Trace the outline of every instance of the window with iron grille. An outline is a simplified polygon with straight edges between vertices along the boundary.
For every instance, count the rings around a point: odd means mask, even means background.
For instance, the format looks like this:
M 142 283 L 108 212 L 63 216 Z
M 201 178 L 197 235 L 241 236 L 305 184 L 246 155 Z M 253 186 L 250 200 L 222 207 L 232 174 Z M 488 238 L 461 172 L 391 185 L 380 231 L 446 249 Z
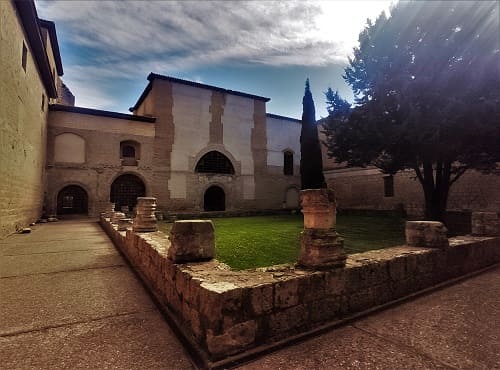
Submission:
M 284 175 L 293 175 L 294 170 L 293 165 L 294 165 L 293 160 L 293 153 L 290 151 L 285 151 L 284 154 L 284 163 L 283 167 Z
M 234 169 L 232 164 L 230 160 L 223 154 L 219 152 L 215 151 L 211 151 L 204 155 L 199 161 L 196 166 L 195 171 L 201 173 L 207 173 L 230 174 L 234 174 Z
M 122 157 L 127 158 L 135 158 L 135 149 L 133 146 L 129 145 L 123 145 L 122 148 Z

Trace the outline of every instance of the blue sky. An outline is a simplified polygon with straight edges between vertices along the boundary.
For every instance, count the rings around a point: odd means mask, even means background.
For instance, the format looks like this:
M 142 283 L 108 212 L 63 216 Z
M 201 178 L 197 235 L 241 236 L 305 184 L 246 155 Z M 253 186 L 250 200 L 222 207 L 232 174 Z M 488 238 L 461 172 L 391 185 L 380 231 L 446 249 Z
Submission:
M 388 11 L 391 1 L 220 1 L 37 1 L 36 5 L 40 17 L 56 23 L 64 71 L 63 79 L 76 97 L 76 105 L 128 113 L 128 108 L 134 104 L 147 83 L 146 76 L 152 72 L 272 98 L 267 105 L 267 112 L 298 118 L 302 112 L 301 102 L 306 78 L 310 78 L 311 87 L 316 106 L 317 118 L 327 115 L 323 92 L 329 87 L 339 90 L 343 97 L 352 100 L 352 93 L 341 76 L 367 18 L 375 19 L 383 10 Z

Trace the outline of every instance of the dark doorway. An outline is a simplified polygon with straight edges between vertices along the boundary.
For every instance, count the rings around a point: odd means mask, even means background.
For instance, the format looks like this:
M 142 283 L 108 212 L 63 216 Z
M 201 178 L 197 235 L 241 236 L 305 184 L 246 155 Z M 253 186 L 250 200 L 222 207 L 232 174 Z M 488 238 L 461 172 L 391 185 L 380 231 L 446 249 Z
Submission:
M 225 195 L 224 191 L 221 187 L 217 186 L 212 186 L 207 189 L 204 195 L 204 211 L 225 211 Z
M 133 210 L 137 203 L 137 197 L 141 197 L 145 196 L 145 186 L 142 180 L 137 176 L 130 174 L 126 174 L 118 177 L 114 180 L 111 186 L 110 199 L 112 203 L 115 203 L 115 210 L 122 211 L 123 207 L 127 207 L 129 212 Z
M 75 185 L 65 186 L 58 194 L 57 199 L 57 215 L 78 214 L 88 214 L 88 198 L 87 194 L 85 190 L 79 186 Z

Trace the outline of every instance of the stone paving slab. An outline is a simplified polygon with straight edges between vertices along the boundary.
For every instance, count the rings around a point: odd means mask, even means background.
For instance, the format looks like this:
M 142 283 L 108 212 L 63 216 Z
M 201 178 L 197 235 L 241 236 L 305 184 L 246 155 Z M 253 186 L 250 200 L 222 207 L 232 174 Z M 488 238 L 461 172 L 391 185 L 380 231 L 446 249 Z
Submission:
M 109 244 L 109 238 L 98 238 L 100 239 L 95 238 L 85 238 L 71 241 L 71 245 L 68 245 L 67 240 L 54 240 L 49 243 L 46 241 L 24 241 L 20 240 L 9 244 L 0 244 L 0 255 L 5 256 L 51 253 L 62 252 L 70 252 L 79 251 L 98 250 L 105 249 L 111 251 L 115 251 L 115 247 Z
M 356 327 L 391 341 L 401 343 L 429 356 L 458 369 L 500 369 L 500 268 L 467 280 L 461 283 L 420 298 L 412 302 L 381 312 L 375 316 L 366 318 L 356 323 Z
M 35 275 L 0 279 L 0 290 L 1 294 L 0 309 L 0 335 L 15 332 L 37 330 L 42 328 L 78 322 L 116 315 L 120 315 L 153 309 L 154 305 L 140 283 L 127 267 L 92 269 L 77 271 Z
M 39 331 L 35 331 L 13 336 L 0 337 L 1 369 L 85 369 L 176 369 L 181 370 L 193 368 L 179 344 L 160 314 L 154 311 L 114 317 L 106 319 L 91 321 Z
M 335 330 L 325 335 L 320 336 L 261 358 L 254 362 L 237 367 L 242 370 L 288 370 L 333 369 L 331 370 L 342 369 L 448 369 L 448 367 L 423 355 L 415 352 L 410 348 L 391 343 L 379 338 L 375 338 L 371 335 L 351 326 L 346 326 Z
M 97 238 L 105 240 L 106 236 L 102 231 L 99 224 L 95 221 L 85 220 L 79 221 L 63 221 L 51 223 L 40 224 L 30 227 L 32 231 L 26 234 L 14 234 L 6 238 L 0 240 L 0 245 L 6 244 L 10 244 L 17 241 L 29 242 L 33 241 L 40 242 L 45 241 L 52 242 L 60 240 L 78 240 L 82 238 Z M 72 225 L 69 228 L 68 225 Z
M 451 286 L 356 321 L 351 324 L 270 354 L 238 367 L 243 370 L 288 369 L 455 369 L 500 369 L 500 269 L 499 267 Z
M 17 276 L 0 278 L 0 369 L 67 369 L 71 368 L 104 369 L 190 369 L 191 358 L 163 319 L 147 292 L 97 223 L 85 221 L 67 221 L 36 225 L 31 234 L 16 234 L 0 241 L 0 274 Z
M 13 277 L 32 274 L 52 273 L 56 272 L 94 268 L 100 268 L 114 266 L 122 266 L 126 263 L 121 256 L 111 249 L 96 249 L 98 250 L 80 251 L 73 251 L 50 253 L 20 255 L 8 256 L 2 256 L 0 263 L 0 278 Z

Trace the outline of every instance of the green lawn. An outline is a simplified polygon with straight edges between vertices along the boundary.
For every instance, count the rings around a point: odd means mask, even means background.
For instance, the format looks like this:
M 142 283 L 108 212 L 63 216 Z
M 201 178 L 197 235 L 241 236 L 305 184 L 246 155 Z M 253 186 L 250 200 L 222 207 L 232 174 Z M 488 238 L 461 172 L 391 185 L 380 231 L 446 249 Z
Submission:
M 276 264 L 291 263 L 297 261 L 300 245 L 300 233 L 303 229 L 303 220 L 301 215 L 280 216 L 216 218 L 212 221 L 215 225 L 216 245 L 216 258 L 237 270 L 249 268 L 262 267 Z M 404 243 L 404 220 L 400 218 L 379 216 L 339 215 L 337 219 L 337 231 L 344 237 L 346 253 L 354 253 L 397 245 Z M 159 228 L 167 233 L 170 228 L 171 224 L 162 223 Z

